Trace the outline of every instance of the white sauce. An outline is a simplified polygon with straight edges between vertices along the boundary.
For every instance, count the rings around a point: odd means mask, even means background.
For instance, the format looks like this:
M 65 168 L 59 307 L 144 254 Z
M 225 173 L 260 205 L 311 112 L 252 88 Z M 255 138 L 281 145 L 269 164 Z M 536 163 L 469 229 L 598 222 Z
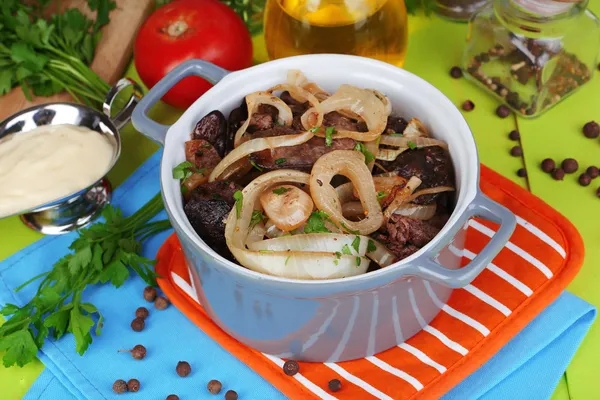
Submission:
M 59 199 L 83 189 L 96 182 L 106 174 L 114 155 L 113 147 L 107 138 L 101 134 L 88 128 L 71 125 L 50 125 L 37 128 L 27 132 L 14 134 L 0 139 L 0 218 L 35 208 Z

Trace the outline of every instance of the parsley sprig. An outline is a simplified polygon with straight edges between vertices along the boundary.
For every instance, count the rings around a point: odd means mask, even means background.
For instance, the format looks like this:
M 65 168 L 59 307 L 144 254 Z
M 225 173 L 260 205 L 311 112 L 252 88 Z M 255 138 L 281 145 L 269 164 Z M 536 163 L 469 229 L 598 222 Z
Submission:
M 98 336 L 103 326 L 103 317 L 101 311 L 94 305 L 84 300 L 84 290 L 91 285 L 110 283 L 118 288 L 130 277 L 130 269 L 136 273 L 149 285 L 156 285 L 156 275 L 153 269 L 154 261 L 140 256 L 143 241 L 159 232 L 171 228 L 168 220 L 148 222 L 164 207 L 159 193 L 137 212 L 129 217 L 124 217 L 120 210 L 108 205 L 103 212 L 104 222 L 95 224 L 80 231 L 78 237 L 69 247 L 73 252 L 60 259 L 50 270 L 31 279 L 20 286 L 17 291 L 42 278 L 34 297 L 22 307 L 12 304 L 6 304 L 0 311 L 3 316 L 11 318 L 0 327 L 0 351 L 4 350 L 3 363 L 6 367 L 14 365 L 22 366 L 32 361 L 48 337 L 58 339 L 68 333 L 74 334 L 76 351 L 82 355 L 92 342 L 92 329 L 95 325 L 94 335 Z
M 8 93 L 13 87 L 20 86 L 27 99 L 31 100 L 32 94 L 39 96 L 49 96 L 66 90 L 75 100 L 99 108 L 111 86 L 87 66 L 93 61 L 96 46 L 101 38 L 101 28 L 109 22 L 109 14 L 116 6 L 115 0 L 87 0 L 88 7 L 97 14 L 95 20 L 90 19 L 77 9 L 71 8 L 46 20 L 42 15 L 48 0 L 33 2 L 34 6 L 20 0 L 2 0 L 0 10 L 0 95 Z

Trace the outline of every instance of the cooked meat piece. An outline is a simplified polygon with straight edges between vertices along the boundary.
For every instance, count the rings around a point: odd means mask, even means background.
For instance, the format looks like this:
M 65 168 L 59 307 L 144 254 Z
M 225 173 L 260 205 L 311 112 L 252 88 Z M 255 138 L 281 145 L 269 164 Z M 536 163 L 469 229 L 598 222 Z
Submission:
M 292 127 L 293 128 L 298 131 L 305 131 L 305 129 L 302 123 L 301 118 L 302 115 L 301 114 L 297 114 L 293 116 Z
M 325 146 L 325 138 L 314 137 L 305 143 L 299 145 L 286 147 L 281 147 L 274 149 L 269 149 L 258 152 L 251 155 L 251 160 L 265 170 L 270 170 L 288 168 L 304 171 L 310 171 L 313 165 L 319 157 L 333 150 L 352 150 L 355 146 L 356 142 L 352 139 L 348 138 L 334 139 L 331 147 Z
M 435 237 L 440 230 L 426 222 L 426 221 L 414 219 L 399 215 L 392 215 L 386 224 L 385 228 L 389 236 L 389 240 L 402 245 L 407 244 L 412 244 L 421 247 L 425 246 L 428 243 Z
M 257 138 L 268 137 L 288 135 L 302 133 L 302 131 L 286 126 L 276 125 L 272 127 L 272 128 L 256 132 L 250 135 L 249 135 L 252 139 Z
M 232 110 L 229 116 L 228 121 L 228 129 L 226 141 L 226 154 L 233 150 L 234 146 L 234 140 L 236 132 L 247 118 L 248 114 L 247 106 L 244 98 L 240 106 Z
M 357 122 L 340 114 L 336 112 L 331 112 L 324 115 L 323 125 L 328 127 L 331 126 L 335 127 L 336 129 L 352 131 L 365 132 L 368 130 L 364 122 Z
M 190 140 L 185 143 L 186 160 L 194 164 L 199 169 L 213 169 L 221 160 L 221 158 L 214 147 L 206 140 Z
M 398 257 L 393 262 L 397 262 L 417 252 L 421 248 L 411 244 L 400 244 L 393 241 L 390 241 L 388 236 L 380 233 L 375 233 L 372 235 L 373 239 L 374 239 L 385 245 L 388 250 Z
M 281 92 L 280 98 L 288 105 L 292 112 L 294 116 L 301 116 L 310 106 L 308 102 L 300 103 L 302 102 L 296 101 L 287 91 Z
M 196 125 L 192 134 L 192 139 L 202 139 L 207 141 L 214 146 L 219 156 L 223 157 L 225 153 L 226 142 L 227 138 L 227 122 L 223 114 L 219 111 L 215 110 L 203 117 Z
M 408 150 L 402 153 L 393 161 L 380 161 L 381 166 L 388 171 L 398 171 L 399 175 L 407 179 L 416 176 L 422 180 L 421 184 L 417 189 L 417 191 L 422 189 L 441 186 L 454 186 L 454 175 L 452 163 L 446 151 L 442 148 L 438 146 L 431 146 L 412 150 Z M 413 202 L 417 204 L 428 204 L 434 201 L 440 194 L 419 196 Z
M 274 124 L 274 120 L 272 115 L 268 113 L 253 113 L 250 118 L 250 122 L 247 131 L 250 132 L 260 131 L 272 128 Z
M 401 117 L 397 117 L 389 116 L 387 120 L 386 128 L 386 132 L 389 133 L 402 133 L 407 126 L 408 125 L 408 121 Z
M 213 249 L 226 258 L 231 259 L 233 258 L 226 244 L 224 235 L 225 227 L 224 221 L 234 205 L 235 201 L 233 195 L 237 190 L 241 190 L 241 187 L 232 182 L 224 181 L 216 181 L 201 185 L 192 192 L 190 198 L 184 206 L 184 211 L 194 229 L 203 240 Z

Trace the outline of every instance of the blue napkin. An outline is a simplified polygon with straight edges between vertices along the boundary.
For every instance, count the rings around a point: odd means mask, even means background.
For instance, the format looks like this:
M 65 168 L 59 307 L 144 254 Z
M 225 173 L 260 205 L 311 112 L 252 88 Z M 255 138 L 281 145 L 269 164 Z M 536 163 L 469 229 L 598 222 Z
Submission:
M 121 398 L 112 392 L 112 383 L 117 379 L 137 378 L 141 383 L 141 391 L 127 394 L 128 399 L 163 399 L 172 392 L 182 399 L 215 399 L 206 389 L 206 383 L 213 378 L 223 382 L 223 392 L 230 389 L 237 391 L 241 399 L 285 399 L 284 395 L 240 361 L 223 349 L 172 306 L 163 311 L 156 310 L 143 300 L 142 293 L 145 284 L 139 277 L 132 277 L 118 290 L 111 286 L 91 287 L 85 291 L 84 297 L 101 310 L 107 320 L 101 335 L 96 338 L 83 357 L 74 351 L 74 340 L 70 334 L 57 341 L 48 341 L 39 355 L 46 368 L 25 396 L 26 400 L 116 399 Z M 596 315 L 594 307 L 566 291 L 487 363 L 447 394 L 443 399 L 495 399 L 522 398 L 523 393 L 528 393 L 528 399 L 545 399 L 549 397 Z M 13 289 L 28 279 L 46 270 L 65 253 L 75 234 L 56 237 L 46 237 L 0 263 L 0 305 L 9 302 L 22 305 L 33 295 L 35 284 L 17 293 Z M 153 156 L 116 190 L 113 201 L 127 215 L 135 211 L 159 191 L 159 168 L 161 152 Z M 135 308 L 146 305 L 150 311 L 144 331 L 137 333 L 132 331 L 129 325 L 134 316 Z M 160 246 L 171 232 L 165 232 L 149 240 L 144 247 L 144 255 L 153 259 Z M 140 361 L 135 360 L 127 353 L 116 353 L 120 349 L 128 349 L 142 343 L 148 350 L 146 358 Z M 186 378 L 177 377 L 175 367 L 179 360 L 189 361 L 193 372 Z M 164 212 L 158 218 L 167 218 Z

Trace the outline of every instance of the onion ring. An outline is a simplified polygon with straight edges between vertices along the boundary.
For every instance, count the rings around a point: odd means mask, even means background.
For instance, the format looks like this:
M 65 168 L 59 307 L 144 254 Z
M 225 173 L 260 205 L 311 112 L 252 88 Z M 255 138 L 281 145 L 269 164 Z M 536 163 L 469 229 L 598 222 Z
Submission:
M 278 117 L 278 123 L 281 125 L 291 126 L 293 119 L 292 111 L 286 103 L 278 97 L 273 95 L 274 94 L 264 91 L 258 91 L 250 94 L 246 96 L 246 101 L 248 112 L 248 116 L 246 120 L 236 133 L 234 141 L 234 147 L 238 147 L 243 142 L 242 138 L 250 123 L 252 114 L 255 113 L 259 105 L 264 104 L 271 105 L 278 109 L 279 112 Z

